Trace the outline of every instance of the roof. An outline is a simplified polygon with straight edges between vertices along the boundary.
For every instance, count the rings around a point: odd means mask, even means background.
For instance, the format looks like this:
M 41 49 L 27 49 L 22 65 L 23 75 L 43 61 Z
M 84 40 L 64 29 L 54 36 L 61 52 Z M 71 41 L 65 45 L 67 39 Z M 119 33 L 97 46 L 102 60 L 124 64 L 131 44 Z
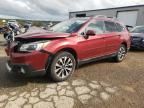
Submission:
M 72 19 L 83 20 L 87 20 L 91 18 L 92 17 L 73 17 L 75 18 L 70 18 Z
M 109 17 L 101 15 L 95 15 L 97 16 L 87 17 L 75 17 L 70 19 L 73 20 L 88 20 L 86 21 L 93 20 L 98 20 L 111 21 L 118 22 L 119 23 L 120 22 L 117 18 L 113 17 Z
M 81 11 L 69 12 L 70 13 L 85 12 L 92 11 L 97 11 L 106 10 L 119 9 L 123 8 L 127 8 L 140 7 L 144 7 L 144 3 L 143 5 L 137 5 L 127 6 L 119 7 L 109 8 L 101 9 L 89 10 Z

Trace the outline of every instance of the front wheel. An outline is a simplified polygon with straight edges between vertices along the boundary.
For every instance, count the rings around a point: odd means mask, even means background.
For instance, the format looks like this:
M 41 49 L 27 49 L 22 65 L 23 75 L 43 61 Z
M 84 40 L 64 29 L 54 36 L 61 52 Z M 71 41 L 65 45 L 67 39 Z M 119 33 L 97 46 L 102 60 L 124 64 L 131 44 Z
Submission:
M 56 55 L 54 58 L 50 67 L 50 73 L 49 73 L 51 78 L 53 81 L 57 81 L 58 82 L 63 81 L 67 79 L 71 76 L 74 71 L 76 66 L 76 62 L 74 57 L 71 53 L 67 52 L 61 52 L 57 54 Z
M 123 61 L 127 53 L 127 51 L 126 46 L 122 44 L 120 47 L 118 52 L 117 53 L 117 54 L 114 59 L 115 59 L 116 62 L 120 62 Z

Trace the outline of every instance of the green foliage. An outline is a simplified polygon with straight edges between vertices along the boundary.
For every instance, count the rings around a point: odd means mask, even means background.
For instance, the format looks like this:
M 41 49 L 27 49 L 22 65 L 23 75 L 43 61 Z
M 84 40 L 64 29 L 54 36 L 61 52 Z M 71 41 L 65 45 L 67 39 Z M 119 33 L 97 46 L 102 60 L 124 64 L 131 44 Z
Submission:
M 22 26 L 25 26 L 23 25 L 27 22 L 32 22 L 32 26 L 36 26 L 39 27 L 44 26 L 50 23 L 51 21 L 36 21 L 28 20 L 24 20 L 16 19 L 18 23 Z M 0 27 L 5 25 L 4 24 L 2 21 L 3 20 L 5 20 L 5 19 L 0 19 Z M 52 21 L 54 24 L 58 23 L 60 21 Z M 8 20 L 6 19 L 6 23 Z

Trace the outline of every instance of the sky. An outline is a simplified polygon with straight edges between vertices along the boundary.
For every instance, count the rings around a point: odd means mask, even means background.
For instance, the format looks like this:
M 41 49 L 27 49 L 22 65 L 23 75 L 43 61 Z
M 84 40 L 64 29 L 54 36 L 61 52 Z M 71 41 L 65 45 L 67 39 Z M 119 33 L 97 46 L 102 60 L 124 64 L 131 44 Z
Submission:
M 56 21 L 68 19 L 69 13 L 69 12 L 78 11 L 88 10 L 99 9 L 109 8 L 127 6 L 144 4 L 144 0 L 0 0 L 0 18 L 16 18 L 21 19 L 40 20 L 51 20 Z

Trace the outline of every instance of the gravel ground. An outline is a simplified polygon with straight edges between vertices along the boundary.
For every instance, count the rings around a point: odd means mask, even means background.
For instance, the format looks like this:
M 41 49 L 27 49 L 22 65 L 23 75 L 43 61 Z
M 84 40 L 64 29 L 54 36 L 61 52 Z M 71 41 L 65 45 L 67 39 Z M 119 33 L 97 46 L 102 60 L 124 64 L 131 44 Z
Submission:
M 143 104 L 144 96 L 144 51 L 130 51 L 127 56 L 127 57 L 123 62 L 119 63 L 115 63 L 109 59 L 91 63 L 82 66 L 76 70 L 72 77 L 68 80 L 64 82 L 58 83 L 54 83 L 50 81 L 47 77 L 27 78 L 17 76 L 13 76 L 8 74 L 5 67 L 5 63 L 8 58 L 6 56 L 4 51 L 4 47 L 0 47 L 0 108 L 39 108 L 43 106 L 43 108 L 144 108 L 144 102 Z

